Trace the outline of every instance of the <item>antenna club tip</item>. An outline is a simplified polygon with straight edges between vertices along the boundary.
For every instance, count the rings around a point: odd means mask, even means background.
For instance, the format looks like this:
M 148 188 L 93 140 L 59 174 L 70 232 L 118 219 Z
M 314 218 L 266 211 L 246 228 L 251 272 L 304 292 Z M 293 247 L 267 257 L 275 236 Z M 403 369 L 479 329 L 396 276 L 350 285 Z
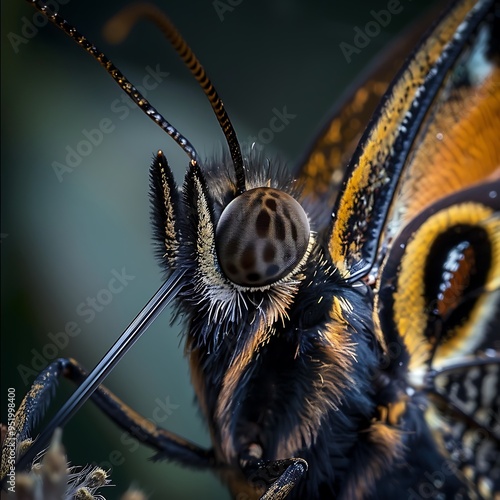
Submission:
M 118 44 L 124 41 L 128 36 L 133 26 L 133 21 L 127 18 L 119 13 L 110 19 L 104 26 L 102 30 L 102 34 L 104 38 L 108 43 L 113 44 Z
M 162 12 L 155 5 L 146 3 L 140 3 L 138 4 L 133 4 L 125 7 L 110 19 L 103 28 L 103 37 L 110 43 L 116 44 L 122 42 L 129 34 L 136 23 L 142 18 L 149 18 L 153 20 L 159 16 L 163 16 Z

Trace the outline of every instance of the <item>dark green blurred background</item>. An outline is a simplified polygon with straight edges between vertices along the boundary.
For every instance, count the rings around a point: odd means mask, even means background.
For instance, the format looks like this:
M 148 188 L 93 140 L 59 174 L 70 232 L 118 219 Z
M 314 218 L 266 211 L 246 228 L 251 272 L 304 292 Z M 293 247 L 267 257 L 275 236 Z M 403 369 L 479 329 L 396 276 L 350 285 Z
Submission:
M 21 1 L 2 2 L 2 325 L 1 394 L 2 421 L 6 419 L 7 387 L 15 387 L 18 404 L 28 388 L 22 381 L 18 367 L 32 367 L 33 349 L 39 352 L 50 342 L 47 334 L 60 332 L 68 321 L 76 321 L 83 331 L 57 354 L 74 357 L 91 369 L 161 283 L 161 277 L 152 253 L 148 193 L 148 169 L 152 153 L 162 147 L 181 182 L 188 160 L 178 147 L 137 109 L 122 120 L 112 104 L 123 95 L 97 63 L 54 27 L 47 26 L 15 51 L 11 43 L 12 34 L 20 35 L 25 18 L 31 21 L 36 11 Z M 386 9 L 389 0 L 339 2 L 267 0 L 220 2 L 230 7 L 221 21 L 211 0 L 157 3 L 170 15 L 205 66 L 226 105 L 241 141 L 269 125 L 273 108 L 286 109 L 297 117 L 269 143 L 269 152 L 278 152 L 293 165 L 333 104 L 377 54 L 422 12 L 424 3 L 401 0 L 403 11 L 348 64 L 338 46 L 341 41 L 352 43 L 355 25 L 361 28 L 372 19 L 370 10 Z M 60 10 L 66 18 L 92 39 L 133 82 L 140 84 L 149 65 L 171 73 L 148 97 L 162 113 L 191 140 L 202 156 L 209 155 L 224 141 L 205 97 L 159 33 L 149 25 L 140 24 L 124 44 L 115 48 L 102 41 L 99 28 L 124 2 L 71 1 Z M 145 416 L 152 417 L 157 398 L 178 406 L 164 423 L 167 428 L 208 447 L 208 437 L 195 405 L 177 328 L 170 329 L 167 311 L 106 381 L 108 386 Z M 64 438 L 72 464 L 105 463 L 116 450 L 122 454 L 124 463 L 114 468 L 112 478 L 117 487 L 102 491 L 107 498 L 115 498 L 131 483 L 138 485 L 153 499 L 228 498 L 227 494 L 211 474 L 194 472 L 164 463 L 149 463 L 150 450 L 143 447 L 134 451 L 120 443 L 121 434 L 89 403 L 65 429 Z M 72 173 L 64 174 L 60 183 L 51 167 L 54 160 L 64 163 L 66 146 L 76 147 L 84 129 L 91 130 L 107 117 L 116 127 Z M 136 277 L 89 323 L 76 311 L 79 304 L 106 287 L 114 269 Z M 74 388 L 64 381 L 56 399 L 60 404 Z

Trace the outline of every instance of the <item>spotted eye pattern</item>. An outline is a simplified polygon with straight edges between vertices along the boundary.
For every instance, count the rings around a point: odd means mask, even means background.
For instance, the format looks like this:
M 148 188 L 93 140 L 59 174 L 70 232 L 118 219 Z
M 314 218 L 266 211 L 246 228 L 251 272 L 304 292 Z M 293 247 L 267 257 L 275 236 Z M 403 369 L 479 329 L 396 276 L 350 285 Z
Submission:
M 307 216 L 300 204 L 292 197 L 284 192 L 271 188 L 261 187 L 247 191 L 233 200 L 225 209 L 222 214 L 216 229 L 216 248 L 220 265 L 227 278 L 238 285 L 250 287 L 261 287 L 277 281 L 286 276 L 300 261 L 306 252 L 310 236 L 310 228 Z

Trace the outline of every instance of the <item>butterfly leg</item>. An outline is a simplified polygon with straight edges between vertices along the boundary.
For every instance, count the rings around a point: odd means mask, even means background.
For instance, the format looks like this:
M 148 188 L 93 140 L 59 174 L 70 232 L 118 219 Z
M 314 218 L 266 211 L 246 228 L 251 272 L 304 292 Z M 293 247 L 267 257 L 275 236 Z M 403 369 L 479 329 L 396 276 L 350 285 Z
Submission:
M 242 468 L 248 480 L 256 487 L 265 491 L 260 500 L 283 500 L 303 477 L 308 468 L 307 462 L 300 458 L 290 458 L 290 459 L 271 461 L 256 460 L 250 461 Z
M 91 398 L 104 413 L 120 427 L 141 442 L 156 450 L 153 460 L 168 459 L 173 460 L 183 465 L 198 468 L 213 468 L 215 465 L 212 451 L 200 447 L 179 436 L 157 426 L 126 405 L 112 393 L 102 386 L 96 389 Z M 16 440 L 18 453 L 22 453 L 30 444 L 29 435 L 31 430 L 43 416 L 61 376 L 69 379 L 77 384 L 81 384 L 88 374 L 76 360 L 60 358 L 52 363 L 38 375 L 29 391 L 21 403 L 15 415 L 12 427 L 14 436 L 6 436 Z M 5 477 L 4 466 L 7 462 L 8 446 L 2 446 L 2 463 L 1 478 Z

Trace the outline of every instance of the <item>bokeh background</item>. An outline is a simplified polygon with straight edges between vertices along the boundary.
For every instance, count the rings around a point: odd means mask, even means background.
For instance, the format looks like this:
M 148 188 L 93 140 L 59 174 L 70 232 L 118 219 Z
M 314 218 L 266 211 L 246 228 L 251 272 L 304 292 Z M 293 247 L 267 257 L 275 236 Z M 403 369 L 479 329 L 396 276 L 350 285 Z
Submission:
M 82 331 L 56 354 L 75 357 L 91 369 L 162 282 L 152 251 L 148 193 L 148 168 L 153 152 L 163 148 L 180 182 L 188 162 L 182 150 L 136 108 L 123 121 L 113 106 L 122 93 L 98 65 L 61 32 L 49 24 L 14 47 L 27 21 L 32 22 L 35 11 L 21 0 L 2 2 L 2 183 L 1 254 L 2 258 L 1 417 L 6 420 L 7 387 L 15 387 L 18 404 L 28 388 L 20 374 L 20 366 L 33 370 L 33 350 L 41 354 L 50 342 L 48 335 L 63 331 L 67 322 L 75 321 Z M 391 44 L 432 2 L 401 0 L 402 11 L 348 63 L 339 47 L 340 42 L 353 43 L 354 30 L 372 20 L 370 10 L 387 9 L 388 0 L 333 2 L 297 0 L 187 1 L 157 3 L 176 23 L 204 65 L 223 99 L 242 142 L 270 123 L 273 107 L 297 115 L 268 145 L 268 152 L 281 155 L 293 166 L 340 95 L 347 90 L 378 53 Z M 146 96 L 193 143 L 202 157 L 218 150 L 224 139 L 203 94 L 161 34 L 147 24 L 138 25 L 129 39 L 117 48 L 102 41 L 100 30 L 104 22 L 125 3 L 71 0 L 60 11 L 104 51 L 133 82 L 140 84 L 149 65 L 171 74 Z M 108 378 L 106 385 L 145 416 L 153 416 L 157 398 L 177 406 L 163 425 L 201 445 L 209 446 L 208 435 L 196 408 L 178 327 L 170 328 L 167 310 Z M 140 487 L 153 499 L 230 498 L 211 473 L 194 472 L 171 464 L 150 462 L 151 451 L 143 446 L 133 452 L 119 441 L 122 434 L 89 403 L 65 428 L 64 439 L 72 464 L 105 463 L 118 452 L 124 461 L 111 472 L 115 487 L 102 491 L 107 498 L 116 498 L 132 483 Z M 81 130 L 91 130 L 107 117 L 116 127 L 71 173 L 64 174 L 60 183 L 51 165 L 55 160 L 64 163 L 67 145 L 75 148 L 84 137 Z M 88 324 L 76 308 L 108 285 L 113 270 L 123 270 L 135 278 Z M 72 384 L 63 381 L 54 404 L 59 405 L 73 392 Z M 221 19 L 215 6 L 228 8 Z

